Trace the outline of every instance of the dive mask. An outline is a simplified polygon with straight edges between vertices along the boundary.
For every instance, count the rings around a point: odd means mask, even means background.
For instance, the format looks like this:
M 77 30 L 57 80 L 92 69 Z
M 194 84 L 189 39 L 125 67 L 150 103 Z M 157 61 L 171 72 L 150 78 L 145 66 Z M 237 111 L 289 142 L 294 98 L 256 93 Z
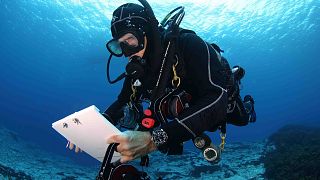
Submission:
M 111 55 L 118 57 L 121 57 L 123 54 L 119 41 L 117 39 L 113 39 L 111 40 L 106 44 L 106 48 L 107 48 Z
M 121 38 L 116 38 L 109 41 L 106 45 L 107 48 L 110 53 L 115 56 L 120 57 L 123 55 L 126 57 L 128 57 L 140 51 L 144 48 L 144 36 L 143 32 L 139 31 L 135 32 L 129 31 L 130 32 L 121 33 L 124 34 Z

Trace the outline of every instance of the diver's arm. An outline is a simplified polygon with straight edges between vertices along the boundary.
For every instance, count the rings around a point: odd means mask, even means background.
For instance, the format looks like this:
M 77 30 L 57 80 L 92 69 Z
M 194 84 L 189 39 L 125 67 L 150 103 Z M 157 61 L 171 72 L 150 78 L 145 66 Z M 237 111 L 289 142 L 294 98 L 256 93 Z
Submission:
M 205 131 L 213 131 L 226 120 L 225 119 L 227 104 L 227 96 L 225 91 L 218 85 L 214 83 L 220 79 L 221 74 L 217 73 L 217 69 L 219 64 L 218 57 L 211 47 L 206 45 L 204 41 L 195 35 L 188 35 L 182 43 L 180 47 L 182 49 L 187 73 L 186 79 L 189 81 L 188 86 L 192 86 L 191 88 L 196 97 L 191 94 L 193 98 L 192 102 L 189 108 L 182 112 L 176 120 L 163 125 L 161 128 L 168 134 L 168 140 L 167 142 L 169 147 L 174 144 L 183 142 L 191 139 L 199 135 Z M 208 49 L 210 53 L 210 58 L 208 58 Z
M 131 79 L 127 77 L 126 77 L 123 84 L 123 87 L 116 101 L 113 103 L 106 109 L 104 113 L 102 113 L 111 123 L 115 125 L 117 124 L 117 120 L 123 117 L 123 113 L 122 108 L 125 104 L 129 102 L 130 98 L 131 93 L 132 95 L 131 84 Z

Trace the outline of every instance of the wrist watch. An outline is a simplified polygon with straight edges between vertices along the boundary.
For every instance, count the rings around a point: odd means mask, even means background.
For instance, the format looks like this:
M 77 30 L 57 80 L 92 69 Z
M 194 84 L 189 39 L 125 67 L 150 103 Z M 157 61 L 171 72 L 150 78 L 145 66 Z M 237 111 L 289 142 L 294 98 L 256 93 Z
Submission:
M 153 130 L 151 134 L 151 139 L 156 146 L 159 151 L 163 153 L 166 153 L 168 149 L 167 143 L 168 137 L 167 133 L 162 129 L 155 129 L 157 130 Z

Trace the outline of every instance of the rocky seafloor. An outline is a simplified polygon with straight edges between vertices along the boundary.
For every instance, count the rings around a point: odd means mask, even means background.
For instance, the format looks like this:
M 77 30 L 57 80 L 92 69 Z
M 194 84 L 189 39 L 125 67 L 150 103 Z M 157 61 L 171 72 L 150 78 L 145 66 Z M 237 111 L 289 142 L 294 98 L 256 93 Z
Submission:
M 266 145 L 263 141 L 258 143 L 243 143 L 227 144 L 225 150 L 222 155 L 222 160 L 217 164 L 211 164 L 204 160 L 199 151 L 185 151 L 183 155 L 179 156 L 165 156 L 157 152 L 150 154 L 150 166 L 144 169 L 152 179 L 156 179 L 161 176 L 164 179 L 263 179 L 264 169 L 263 164 L 260 160 Z M 76 164 L 67 157 L 49 153 L 42 150 L 34 144 L 24 142 L 17 134 L 4 128 L 0 128 L 0 179 L 76 179 L 95 179 L 99 167 L 95 168 L 84 167 Z M 139 164 L 137 161 L 132 164 Z M 139 171 L 142 168 L 138 167 Z
M 165 156 L 157 152 L 150 154 L 150 166 L 144 169 L 152 179 L 157 179 L 160 177 L 164 179 L 216 179 L 239 180 L 249 179 L 253 180 L 264 179 L 289 179 L 294 171 L 289 167 L 294 167 L 299 163 L 300 171 L 295 170 L 294 178 L 315 179 L 320 178 L 319 144 L 320 144 L 318 131 L 308 129 L 304 131 L 300 131 L 293 136 L 299 136 L 305 151 L 295 151 L 295 149 L 301 150 L 300 143 L 291 139 L 291 134 L 298 131 L 289 127 L 281 131 L 270 137 L 268 141 L 235 143 L 226 144 L 221 161 L 217 164 L 211 164 L 204 160 L 199 151 L 185 151 L 183 155 L 177 156 Z M 36 145 L 23 141 L 16 133 L 0 127 L 0 180 L 13 179 L 70 179 L 95 179 L 99 167 L 93 168 L 81 166 L 67 157 L 61 156 L 44 151 Z M 295 144 L 294 148 L 283 148 L 284 143 Z M 140 171 L 142 168 L 138 166 L 139 160 L 132 163 L 137 166 Z M 312 147 L 307 146 L 309 140 L 313 141 Z M 307 153 L 307 149 L 312 149 L 314 152 Z M 308 162 L 302 161 L 307 158 Z M 300 161 L 306 163 L 301 165 Z M 297 158 L 298 162 L 292 159 Z M 313 137 L 308 139 L 308 135 Z M 278 163 L 273 166 L 273 162 Z M 309 172 L 310 167 L 313 171 Z

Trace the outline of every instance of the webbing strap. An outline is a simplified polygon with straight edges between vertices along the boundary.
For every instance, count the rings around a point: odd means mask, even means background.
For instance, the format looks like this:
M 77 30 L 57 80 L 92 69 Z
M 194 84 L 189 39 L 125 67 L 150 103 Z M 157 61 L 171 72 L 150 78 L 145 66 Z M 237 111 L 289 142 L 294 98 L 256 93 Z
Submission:
M 111 161 L 115 150 L 118 144 L 117 143 L 113 143 L 109 145 L 105 154 L 105 156 L 100 169 L 98 174 L 96 178 L 96 180 L 109 180 L 111 178 L 112 170 L 115 168 L 112 165 Z

